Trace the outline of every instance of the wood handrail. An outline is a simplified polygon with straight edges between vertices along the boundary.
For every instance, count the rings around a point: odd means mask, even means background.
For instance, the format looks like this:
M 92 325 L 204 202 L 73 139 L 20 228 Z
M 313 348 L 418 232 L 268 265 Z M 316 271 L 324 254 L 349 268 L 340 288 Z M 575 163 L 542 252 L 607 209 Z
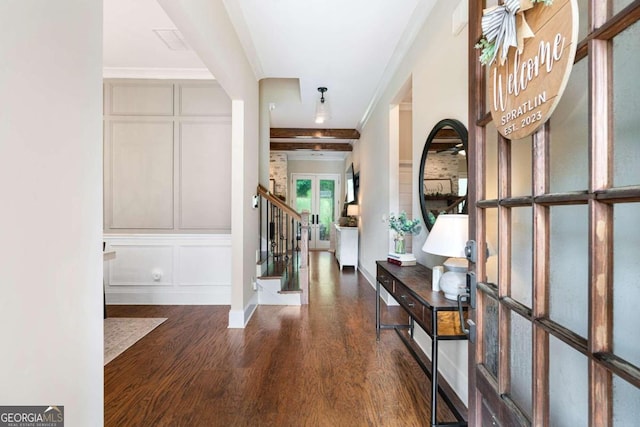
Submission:
M 259 195 L 263 197 L 277 207 L 298 221 L 302 221 L 301 214 L 296 211 L 280 199 L 271 194 L 266 188 L 259 184 L 257 190 Z
M 445 212 L 449 213 L 459 205 L 465 201 L 467 197 L 466 195 L 461 197 L 460 197 L 457 199 L 449 206 L 444 210 Z

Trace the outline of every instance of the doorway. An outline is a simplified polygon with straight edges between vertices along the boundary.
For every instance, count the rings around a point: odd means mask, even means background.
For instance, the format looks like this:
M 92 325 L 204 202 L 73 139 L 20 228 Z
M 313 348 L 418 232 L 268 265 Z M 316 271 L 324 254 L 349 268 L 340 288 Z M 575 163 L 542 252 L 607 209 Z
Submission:
M 317 250 L 328 250 L 330 246 L 331 227 L 338 216 L 339 208 L 338 195 L 341 183 L 340 176 L 336 174 L 292 174 L 293 204 L 296 211 L 301 212 L 305 210 L 309 212 L 310 231 L 309 235 L 310 241 L 309 248 Z

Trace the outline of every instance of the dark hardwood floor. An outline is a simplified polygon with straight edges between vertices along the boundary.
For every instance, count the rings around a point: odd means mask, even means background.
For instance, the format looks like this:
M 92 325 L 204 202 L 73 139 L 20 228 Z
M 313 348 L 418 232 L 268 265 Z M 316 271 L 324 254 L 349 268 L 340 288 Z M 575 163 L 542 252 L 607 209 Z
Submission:
M 229 306 L 108 306 L 110 317 L 168 317 L 166 321 L 106 366 L 104 372 L 105 426 L 408 426 L 428 426 L 430 416 L 430 383 L 394 331 L 383 331 L 380 342 L 375 341 L 375 291 L 362 276 L 347 267 L 341 272 L 331 253 L 311 252 L 310 304 L 304 307 L 260 306 L 245 329 L 227 329 Z M 439 420 L 455 421 L 445 404 L 438 403 Z M 396 310 L 384 312 L 385 318 L 401 316 Z

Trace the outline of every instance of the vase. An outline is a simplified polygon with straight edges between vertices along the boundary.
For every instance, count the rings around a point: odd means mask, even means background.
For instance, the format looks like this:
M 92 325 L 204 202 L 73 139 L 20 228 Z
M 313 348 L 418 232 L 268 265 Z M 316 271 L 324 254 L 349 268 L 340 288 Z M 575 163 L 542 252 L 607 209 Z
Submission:
M 395 244 L 395 253 L 402 254 L 406 253 L 405 252 L 405 243 L 404 236 L 396 236 L 395 240 L 394 238 Z

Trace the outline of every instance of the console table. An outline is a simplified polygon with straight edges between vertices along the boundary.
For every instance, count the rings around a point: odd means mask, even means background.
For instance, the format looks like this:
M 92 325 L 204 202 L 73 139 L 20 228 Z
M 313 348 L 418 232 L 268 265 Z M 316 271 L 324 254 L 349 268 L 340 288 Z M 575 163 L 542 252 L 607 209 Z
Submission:
M 458 397 L 446 383 L 438 385 L 438 341 L 443 340 L 466 340 L 467 338 L 461 327 L 457 302 L 446 299 L 442 293 L 432 291 L 431 278 L 433 273 L 430 269 L 419 264 L 414 266 L 399 266 L 383 261 L 377 261 L 376 294 L 376 336 L 379 341 L 381 329 L 394 329 L 427 375 L 431 380 L 431 425 L 467 426 L 466 409 Z M 396 300 L 409 316 L 409 324 L 382 324 L 380 317 L 380 294 L 381 286 Z M 414 323 L 418 324 L 432 339 L 432 347 L 430 365 L 425 361 L 424 354 L 413 340 Z M 438 392 L 456 417 L 457 422 L 437 423 L 437 400 Z M 466 320 L 468 306 L 464 304 L 462 309 Z M 401 331 L 409 329 L 409 337 Z
M 345 265 L 352 266 L 357 270 L 358 260 L 358 227 L 348 227 L 335 225 L 336 232 L 335 237 L 336 237 L 335 256 L 340 266 L 341 271 Z

